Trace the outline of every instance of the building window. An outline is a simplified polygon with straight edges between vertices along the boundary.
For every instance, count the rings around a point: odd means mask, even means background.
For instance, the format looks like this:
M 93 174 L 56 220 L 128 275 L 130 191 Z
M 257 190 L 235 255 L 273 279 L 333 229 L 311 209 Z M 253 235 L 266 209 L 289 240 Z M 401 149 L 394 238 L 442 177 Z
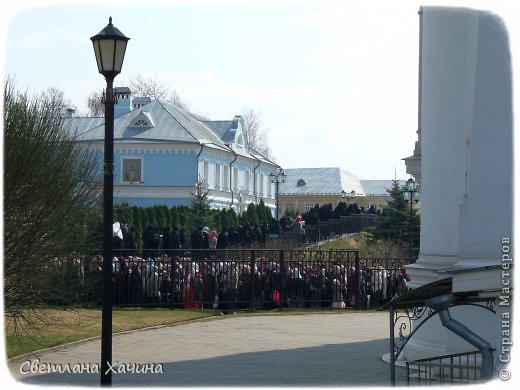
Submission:
M 308 202 L 306 203 L 305 204 L 305 212 L 307 212 L 314 208 L 316 206 L 312 203 Z
M 262 196 L 264 195 L 264 176 L 263 174 L 259 174 L 259 195 Z
M 225 165 L 227 166 L 224 166 L 224 190 L 228 190 L 230 188 L 229 183 L 229 166 Z
M 244 185 L 245 193 L 248 194 L 250 193 L 250 173 L 249 171 L 245 171 L 245 181 Z
M 204 161 L 203 166 L 203 181 L 205 186 L 209 185 L 208 184 L 209 176 L 209 165 L 208 161 Z
M 138 119 L 134 124 L 135 127 L 150 127 L 150 126 L 147 121 L 146 121 L 142 119 Z
M 233 189 L 234 191 L 238 191 L 238 168 L 233 168 L 233 179 L 232 183 Z
M 220 189 L 221 185 L 221 168 L 220 164 L 215 164 L 215 184 L 214 188 L 216 189 Z
M 286 205 L 285 212 L 288 213 L 293 213 L 294 211 L 294 204 L 292 203 L 286 203 Z
M 267 183 L 267 196 L 268 198 L 272 198 L 272 184 L 270 180 L 268 180 Z
M 143 158 L 122 158 L 122 183 L 143 183 Z

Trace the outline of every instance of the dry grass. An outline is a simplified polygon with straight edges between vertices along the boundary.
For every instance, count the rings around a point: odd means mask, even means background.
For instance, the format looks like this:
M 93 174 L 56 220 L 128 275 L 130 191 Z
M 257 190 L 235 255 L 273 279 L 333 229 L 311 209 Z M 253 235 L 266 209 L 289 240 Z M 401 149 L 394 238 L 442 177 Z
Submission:
M 30 327 L 26 324 L 22 324 L 16 328 L 14 322 L 8 318 L 5 319 L 5 329 L 7 352 L 9 358 L 33 351 L 87 338 L 101 336 L 101 309 L 70 308 L 61 310 L 53 309 L 41 309 L 39 317 L 32 317 Z M 113 310 L 113 332 L 115 333 L 154 326 L 171 325 L 197 319 L 215 316 L 218 312 L 211 310 L 200 311 L 190 310 L 175 310 L 156 308 L 152 309 L 127 308 Z

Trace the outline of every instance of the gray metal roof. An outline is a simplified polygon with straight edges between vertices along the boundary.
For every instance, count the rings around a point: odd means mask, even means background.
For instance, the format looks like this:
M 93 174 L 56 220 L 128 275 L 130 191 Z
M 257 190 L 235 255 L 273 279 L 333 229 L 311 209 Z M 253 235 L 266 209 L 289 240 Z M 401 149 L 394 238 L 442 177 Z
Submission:
M 64 128 L 70 133 L 75 135 L 84 133 L 86 130 L 91 129 L 104 124 L 104 117 L 67 117 L 62 119 L 62 123 Z
M 217 147 L 226 148 L 224 142 L 212 130 L 185 111 L 167 104 L 155 100 L 137 110 L 133 110 L 114 119 L 114 141 L 123 140 L 127 142 L 144 142 L 182 142 L 213 145 Z M 104 118 L 93 118 L 97 121 L 89 121 L 84 118 L 67 118 L 66 124 L 78 132 L 80 141 L 95 141 L 104 139 Z M 141 111 L 153 119 L 154 127 L 142 128 L 134 126 L 136 118 L 140 115 Z
M 238 122 L 241 120 L 241 116 L 236 116 L 230 121 L 203 121 L 204 124 L 209 127 L 226 143 L 233 142 L 235 139 L 236 131 L 238 128 Z
M 387 190 L 391 188 L 393 184 L 393 180 L 361 180 L 361 183 L 364 189 L 366 196 L 390 196 Z M 406 184 L 406 180 L 397 180 L 402 187 Z
M 282 195 L 336 195 L 341 196 L 342 190 L 349 194 L 353 189 L 357 195 L 364 196 L 365 192 L 358 177 L 352 173 L 337 167 L 331 168 L 307 168 L 285 169 L 286 179 L 284 183 L 280 183 L 279 192 Z
M 204 120 L 203 123 L 213 131 L 222 139 L 231 125 L 232 121 L 231 120 L 221 121 L 214 121 Z

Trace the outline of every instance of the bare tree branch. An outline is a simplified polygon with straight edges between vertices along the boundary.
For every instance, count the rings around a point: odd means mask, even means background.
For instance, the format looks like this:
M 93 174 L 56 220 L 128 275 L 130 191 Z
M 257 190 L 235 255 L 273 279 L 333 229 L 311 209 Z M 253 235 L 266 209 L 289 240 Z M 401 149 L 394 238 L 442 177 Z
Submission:
M 248 108 L 243 110 L 242 118 L 244 123 L 244 129 L 246 133 L 249 143 L 249 147 L 255 150 L 269 159 L 273 160 L 272 153 L 267 140 L 268 136 L 268 130 L 262 126 L 262 121 L 260 113 L 256 113 L 252 108 Z

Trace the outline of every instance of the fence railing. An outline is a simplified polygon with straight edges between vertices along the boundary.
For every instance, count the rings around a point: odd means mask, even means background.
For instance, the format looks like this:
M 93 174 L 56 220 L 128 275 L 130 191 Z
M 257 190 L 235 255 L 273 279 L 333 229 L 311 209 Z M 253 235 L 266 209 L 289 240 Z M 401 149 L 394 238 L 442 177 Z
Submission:
M 481 377 L 482 368 L 481 355 L 479 351 L 473 352 L 461 353 L 428 358 L 412 361 L 406 363 L 406 371 L 407 385 L 429 385 L 452 384 L 469 384 L 482 382 Z
M 375 222 L 380 216 L 372 214 L 356 214 L 348 216 L 342 216 L 338 219 L 330 219 L 327 221 L 320 221 L 315 225 L 308 224 L 302 229 L 296 227 L 289 231 L 280 232 L 279 239 L 290 242 L 292 246 L 298 246 L 311 245 L 345 234 L 359 233 L 364 229 L 375 224 Z
M 401 268 L 412 261 L 405 259 L 360 259 L 358 250 L 339 250 L 331 251 L 289 249 L 275 250 L 254 249 L 248 250 L 224 250 L 168 251 L 173 255 L 147 259 L 119 256 L 113 264 L 113 304 L 117 306 L 157 306 L 177 308 L 214 309 L 233 311 L 246 309 L 299 308 L 340 308 L 349 307 L 362 309 L 379 307 L 403 290 Z M 102 275 L 100 257 L 80 266 L 83 270 L 83 282 L 90 293 L 84 295 L 86 303 L 95 305 L 101 302 L 100 288 Z

